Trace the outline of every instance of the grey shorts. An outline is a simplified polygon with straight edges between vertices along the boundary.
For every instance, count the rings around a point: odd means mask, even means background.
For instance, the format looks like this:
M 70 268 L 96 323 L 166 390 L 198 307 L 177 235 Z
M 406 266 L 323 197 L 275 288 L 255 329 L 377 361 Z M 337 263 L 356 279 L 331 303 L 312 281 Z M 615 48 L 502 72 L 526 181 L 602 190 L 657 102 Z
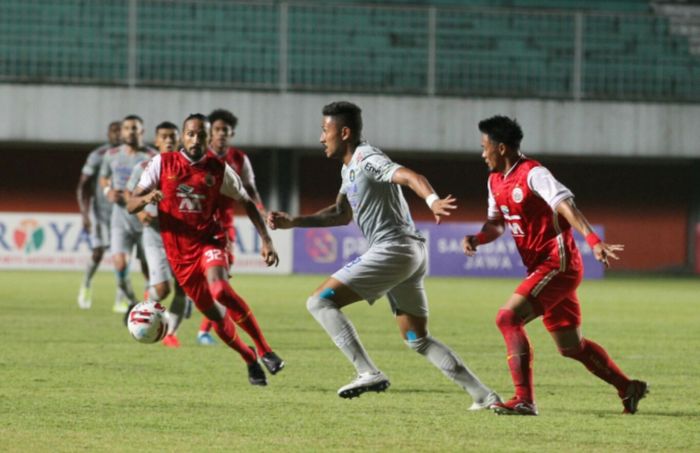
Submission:
M 424 286 L 424 277 L 427 270 L 427 259 L 425 243 L 408 239 L 404 244 L 382 244 L 374 245 L 362 255 L 349 263 L 332 275 L 334 279 L 338 280 L 372 304 L 378 299 L 386 295 L 395 314 L 399 311 L 421 317 L 428 317 L 428 301 Z
M 90 242 L 93 249 L 98 248 L 110 248 L 111 231 L 109 219 L 105 221 L 97 219 L 94 215 L 90 215 L 91 224 L 90 233 Z
M 123 253 L 130 257 L 135 247 L 137 247 L 137 254 L 139 258 L 143 257 L 143 250 L 141 244 L 141 240 L 143 227 L 135 216 L 125 214 L 115 207 L 111 217 L 111 239 L 110 250 L 112 254 Z
M 171 270 L 167 258 L 160 233 L 156 230 L 146 226 L 143 231 L 142 242 L 146 261 L 148 265 L 149 273 L 149 285 L 153 285 L 172 280 L 172 275 Z

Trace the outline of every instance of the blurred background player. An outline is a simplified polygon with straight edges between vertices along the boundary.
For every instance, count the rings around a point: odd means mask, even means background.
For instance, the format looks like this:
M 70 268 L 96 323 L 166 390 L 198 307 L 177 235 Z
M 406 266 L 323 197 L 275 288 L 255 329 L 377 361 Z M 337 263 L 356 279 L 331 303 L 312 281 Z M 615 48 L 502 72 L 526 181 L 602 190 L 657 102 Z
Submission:
M 250 198 L 255 204 L 264 219 L 265 209 L 255 183 L 255 175 L 250 160 L 244 151 L 230 145 L 230 141 L 234 138 L 238 119 L 232 112 L 224 109 L 216 109 L 209 114 L 209 120 L 211 124 L 211 132 L 210 151 L 218 158 L 229 165 L 239 175 Z M 234 201 L 226 198 L 221 198 L 219 207 L 216 214 L 227 236 L 228 241 L 229 265 L 233 267 L 236 232 L 234 226 Z M 206 345 L 215 344 L 210 332 L 212 326 L 211 321 L 205 318 L 201 323 L 197 338 L 199 344 Z
M 149 205 L 136 215 L 143 225 L 143 231 L 141 240 L 149 273 L 148 286 L 148 300 L 159 302 L 164 302 L 171 292 L 170 280 L 173 279 L 160 232 L 158 220 L 158 208 L 154 205 Z M 183 291 L 175 279 L 174 284 L 174 296 L 168 310 L 168 333 L 162 342 L 165 346 L 176 348 L 180 346 L 176 332 L 184 316 L 188 302 Z M 160 153 L 174 152 L 178 151 L 180 142 L 179 129 L 175 124 L 166 121 L 159 124 L 155 130 L 155 146 Z M 150 160 L 139 163 L 134 168 L 126 188 L 126 196 L 127 200 L 136 187 L 145 168 Z
M 227 165 L 208 152 L 210 124 L 206 116 L 193 113 L 183 123 L 183 149 L 177 153 L 166 153 L 155 156 L 145 170 L 132 197 L 128 201 L 129 212 L 137 213 L 150 203 L 158 203 L 161 233 L 168 257 L 175 277 L 203 314 L 213 321 L 216 333 L 227 345 L 239 353 L 247 365 L 249 382 L 253 385 L 267 385 L 266 375 L 258 362 L 258 357 L 272 375 L 283 369 L 285 362 L 270 349 L 261 355 L 244 343 L 238 334 L 234 320 L 246 320 L 244 327 L 256 321 L 251 309 L 232 288 L 228 281 L 229 273 L 226 238 L 222 227 L 214 217 L 220 197 L 228 197 L 240 201 L 262 240 L 262 256 L 267 266 L 278 265 L 279 259 L 264 222 L 254 203 L 249 199 L 238 175 Z
M 341 171 L 342 183 L 335 204 L 309 216 L 292 217 L 283 212 L 272 212 L 267 216 L 270 228 L 315 227 L 328 227 L 348 224 L 354 218 L 369 244 L 369 249 L 359 257 L 345 265 L 319 286 L 307 302 L 307 309 L 352 364 L 357 373 L 357 378 L 337 391 L 340 398 L 352 398 L 368 391 L 382 392 L 389 387 L 389 380 L 375 365 L 362 344 L 354 326 L 341 309 L 364 299 L 371 305 L 386 294 L 401 335 L 409 348 L 422 355 L 448 378 L 465 390 L 475 400 L 469 410 L 482 410 L 501 400 L 498 395 L 482 383 L 450 348 L 433 337 L 428 330 L 428 301 L 423 281 L 428 268 L 425 239 L 416 229 L 400 187 L 408 187 L 427 203 L 437 222 L 456 208 L 454 197 L 439 198 L 425 177 L 392 161 L 383 152 L 363 141 L 361 109 L 354 104 L 345 101 L 331 103 L 323 108 L 322 129 L 320 140 L 327 158 L 340 160 L 343 165 Z
M 572 226 L 585 238 L 597 260 L 609 266 L 609 258 L 618 259 L 616 253 L 624 249 L 622 245 L 605 243 L 596 234 L 587 220 L 574 203 L 572 192 L 562 184 L 540 163 L 521 154 L 520 145 L 523 135 L 520 125 L 513 119 L 503 116 L 494 116 L 480 122 L 482 156 L 491 173 L 488 179 L 488 218 L 479 234 L 466 236 L 463 241 L 464 253 L 473 257 L 479 245 L 489 243 L 504 233 L 507 224 L 529 274 L 497 314 L 496 322 L 505 340 L 509 367 L 515 387 L 515 396 L 509 401 L 493 405 L 498 414 L 515 415 L 537 415 L 532 368 L 533 351 L 523 325 L 540 316 L 562 355 L 581 362 L 591 373 L 615 387 L 622 401 L 625 413 L 635 414 L 640 399 L 647 393 L 647 385 L 644 381 L 631 380 L 621 371 L 602 346 L 583 336 L 581 330 L 581 312 L 576 290 L 583 277 L 583 263 L 573 236 Z
M 104 193 L 108 200 L 114 203 L 111 218 L 111 247 L 118 287 L 122 290 L 128 301 L 128 306 L 124 307 L 125 314 L 138 302 L 133 290 L 129 274 L 129 262 L 135 247 L 145 278 L 148 282 L 148 272 L 141 243 L 142 225 L 138 218 L 128 213 L 126 209 L 125 189 L 134 167 L 156 154 L 155 150 L 144 145 L 143 137 L 144 133 L 143 119 L 136 115 L 128 115 L 121 122 L 121 135 L 122 145 L 111 149 L 105 154 L 100 171 L 100 181 Z
M 83 309 L 89 309 L 92 304 L 92 292 L 91 285 L 93 276 L 97 270 L 106 250 L 110 244 L 110 224 L 112 204 L 105 196 L 99 184 L 99 173 L 103 158 L 109 149 L 116 147 L 120 144 L 121 130 L 121 121 L 114 121 L 108 125 L 108 142 L 90 152 L 82 169 L 77 188 L 77 198 L 82 220 L 83 230 L 90 235 L 90 241 L 92 248 L 91 259 L 88 263 L 78 297 L 78 306 Z M 118 286 L 115 298 L 115 309 L 119 311 L 124 295 Z

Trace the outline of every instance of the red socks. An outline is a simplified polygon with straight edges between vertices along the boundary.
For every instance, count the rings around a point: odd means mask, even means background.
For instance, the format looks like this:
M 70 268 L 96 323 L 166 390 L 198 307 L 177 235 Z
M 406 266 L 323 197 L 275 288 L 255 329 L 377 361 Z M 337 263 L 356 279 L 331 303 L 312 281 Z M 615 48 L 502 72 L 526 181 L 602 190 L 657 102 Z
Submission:
M 226 280 L 219 280 L 209 284 L 210 291 L 214 299 L 228 308 L 232 316 L 233 321 L 246 331 L 246 332 L 253 340 L 260 356 L 272 351 L 263 334 L 252 311 L 246 302 L 237 294 Z
M 500 309 L 496 318 L 496 323 L 504 338 L 506 345 L 508 357 L 508 363 L 515 388 L 516 397 L 529 402 L 534 402 L 534 394 L 532 364 L 533 352 L 527 334 L 523 328 L 523 324 L 512 310 Z
M 222 320 L 218 322 L 212 321 L 213 328 L 217 334 L 225 344 L 238 352 L 248 365 L 255 362 L 257 358 L 254 352 L 240 338 L 236 331 L 235 325 L 232 319 L 232 314 L 230 309 L 228 309 L 225 314 Z
M 619 395 L 623 396 L 630 382 L 628 378 L 618 367 L 601 346 L 591 340 L 583 339 L 578 348 L 574 349 L 560 350 L 562 355 L 576 360 L 580 362 L 592 373 L 606 382 L 614 386 L 617 390 Z

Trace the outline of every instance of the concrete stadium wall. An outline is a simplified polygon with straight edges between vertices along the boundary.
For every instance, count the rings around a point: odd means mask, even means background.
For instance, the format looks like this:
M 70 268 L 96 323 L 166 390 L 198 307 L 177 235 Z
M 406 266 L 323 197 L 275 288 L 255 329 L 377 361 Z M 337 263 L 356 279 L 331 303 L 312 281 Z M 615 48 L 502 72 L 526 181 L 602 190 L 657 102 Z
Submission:
M 94 144 L 103 140 L 107 123 L 131 113 L 137 113 L 145 119 L 149 135 L 157 123 L 166 119 L 179 123 L 189 112 L 207 112 L 216 107 L 231 108 L 241 119 L 236 142 L 243 146 L 293 149 L 314 147 L 318 141 L 321 107 L 331 101 L 345 99 L 355 102 L 363 108 L 366 138 L 387 149 L 407 151 L 478 152 L 480 144 L 477 124 L 480 119 L 496 114 L 505 114 L 517 117 L 525 130 L 524 150 L 541 155 L 700 157 L 697 135 L 700 113 L 700 105 L 554 101 L 550 100 L 468 99 L 397 96 L 366 96 L 340 93 L 314 94 L 168 89 L 139 89 L 44 85 L 0 84 L 0 148 L 3 142 L 34 142 Z

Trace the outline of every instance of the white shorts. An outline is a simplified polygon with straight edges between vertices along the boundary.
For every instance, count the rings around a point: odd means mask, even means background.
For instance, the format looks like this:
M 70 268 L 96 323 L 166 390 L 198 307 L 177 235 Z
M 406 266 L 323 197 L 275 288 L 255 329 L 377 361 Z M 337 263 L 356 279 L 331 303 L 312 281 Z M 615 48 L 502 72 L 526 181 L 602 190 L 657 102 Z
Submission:
M 172 280 L 172 275 L 160 233 L 152 228 L 146 226 L 143 231 L 142 242 L 146 261 L 148 266 L 149 274 L 149 285 L 155 285 Z
M 350 288 L 371 304 L 386 294 L 395 315 L 399 311 L 420 317 L 428 317 L 428 303 L 424 285 L 424 277 L 427 270 L 427 260 L 425 243 L 409 239 L 403 244 L 378 244 L 371 247 L 362 255 L 349 263 L 331 276 Z

